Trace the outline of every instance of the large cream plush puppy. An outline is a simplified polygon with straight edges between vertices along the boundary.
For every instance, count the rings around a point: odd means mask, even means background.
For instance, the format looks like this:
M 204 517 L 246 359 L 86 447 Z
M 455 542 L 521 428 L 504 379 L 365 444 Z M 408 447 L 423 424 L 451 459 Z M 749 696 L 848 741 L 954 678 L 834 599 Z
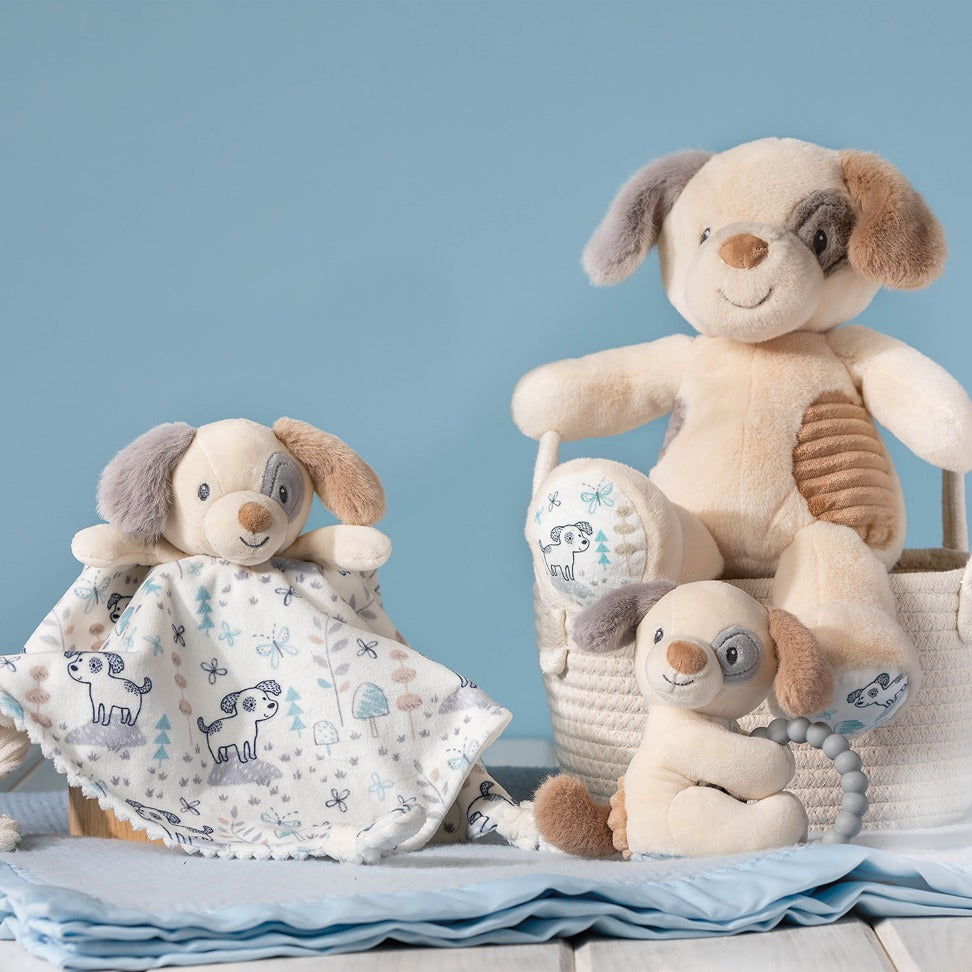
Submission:
M 648 478 L 612 463 L 577 460 L 559 467 L 539 488 L 534 505 L 565 500 L 572 480 L 593 484 L 585 495 L 600 499 L 601 481 L 621 482 L 645 530 L 640 575 L 623 580 L 668 576 L 679 580 L 775 575 L 773 603 L 794 612 L 814 632 L 839 673 L 835 705 L 879 674 L 904 675 L 908 686 L 883 720 L 917 692 L 919 673 L 912 644 L 898 623 L 885 572 L 902 553 L 906 517 L 900 485 L 875 425 L 875 418 L 927 462 L 958 473 L 972 469 L 972 401 L 952 376 L 908 345 L 858 325 L 839 327 L 864 309 L 880 287 L 923 287 L 941 273 L 945 252 L 942 230 L 918 194 L 890 164 L 859 151 L 834 151 L 796 140 L 764 139 L 717 154 L 686 152 L 656 161 L 632 177 L 620 192 L 585 250 L 583 262 L 594 284 L 625 280 L 657 243 L 663 284 L 672 303 L 697 332 L 545 365 L 524 376 L 513 395 L 513 415 L 520 430 L 536 439 L 551 431 L 564 440 L 616 434 L 671 412 L 665 447 Z M 563 579 L 540 581 L 572 611 L 601 591 L 581 590 L 584 561 L 577 557 L 573 592 Z
M 794 774 L 793 753 L 773 741 L 741 734 L 733 721 L 754 709 L 772 689 L 789 714 L 821 707 L 830 696 L 831 684 L 826 660 L 810 633 L 792 615 L 774 608 L 767 609 L 740 590 L 722 582 L 708 580 L 678 587 L 666 582 L 630 585 L 607 594 L 579 616 L 574 633 L 580 650 L 613 652 L 635 640 L 634 669 L 640 689 L 652 702 L 641 743 L 608 806 L 594 804 L 579 780 L 563 775 L 547 780 L 536 793 L 534 809 L 540 836 L 558 848 L 581 856 L 600 857 L 615 852 L 700 856 L 749 852 L 796 843 L 807 837 L 807 817 L 801 801 L 784 789 Z
M 381 483 L 371 468 L 339 438 L 296 420 L 283 417 L 270 428 L 245 419 L 224 420 L 195 428 L 184 423 L 169 423 L 154 427 L 119 452 L 103 472 L 98 493 L 99 511 L 109 523 L 83 529 L 72 541 L 72 551 L 85 565 L 102 567 L 125 563 L 155 565 L 198 553 L 218 557 L 243 566 L 255 566 L 278 556 L 349 570 L 373 570 L 389 559 L 390 541 L 370 525 L 382 517 L 386 505 Z M 302 534 L 315 494 L 343 523 Z

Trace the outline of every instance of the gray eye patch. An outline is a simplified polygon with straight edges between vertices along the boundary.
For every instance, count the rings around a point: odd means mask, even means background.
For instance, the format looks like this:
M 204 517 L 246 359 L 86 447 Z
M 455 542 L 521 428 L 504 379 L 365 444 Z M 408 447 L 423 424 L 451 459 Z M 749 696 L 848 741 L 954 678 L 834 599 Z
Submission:
M 739 684 L 749 680 L 758 671 L 762 653 L 759 641 L 752 632 L 741 626 L 732 626 L 719 633 L 713 641 L 713 647 L 723 673 L 724 683 L 729 684 Z
M 787 228 L 794 232 L 815 255 L 825 275 L 829 275 L 845 265 L 849 241 L 856 221 L 856 213 L 851 200 L 836 191 L 817 191 L 802 199 L 794 209 L 787 223 Z
M 301 471 L 291 457 L 284 453 L 275 453 L 268 461 L 265 469 L 261 492 L 277 501 L 283 508 L 289 520 L 293 520 L 302 507 L 304 491 L 304 481 Z

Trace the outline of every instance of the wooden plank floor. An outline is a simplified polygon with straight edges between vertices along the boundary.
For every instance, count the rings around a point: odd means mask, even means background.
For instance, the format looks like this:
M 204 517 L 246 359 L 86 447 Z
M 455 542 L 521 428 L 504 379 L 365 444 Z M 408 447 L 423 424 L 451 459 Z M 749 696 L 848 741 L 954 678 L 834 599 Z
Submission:
M 463 949 L 432 949 L 416 947 L 385 946 L 363 953 L 328 957 L 278 958 L 250 962 L 181 966 L 187 972 L 364 972 L 393 969 L 398 972 L 644 972 L 687 970 L 697 972 L 778 972 L 782 969 L 870 972 L 966 972 L 972 968 L 972 918 L 922 918 L 881 920 L 871 926 L 855 917 L 832 924 L 812 927 L 785 926 L 766 932 L 714 938 L 637 941 L 593 937 L 523 946 L 485 946 Z M 4 789 L 36 792 L 63 788 L 63 779 L 34 751 L 23 767 L 0 785 Z M 51 972 L 51 965 L 30 955 L 15 943 L 0 941 L 0 972 Z

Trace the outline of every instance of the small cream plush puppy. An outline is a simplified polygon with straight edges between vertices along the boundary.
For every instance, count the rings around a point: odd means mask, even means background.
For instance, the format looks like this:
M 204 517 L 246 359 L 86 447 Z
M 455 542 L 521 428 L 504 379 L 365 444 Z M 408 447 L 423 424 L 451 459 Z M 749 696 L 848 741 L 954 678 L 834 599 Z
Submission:
M 103 471 L 98 492 L 98 510 L 108 523 L 83 529 L 74 538 L 71 551 L 84 565 L 105 567 L 122 564 L 155 565 L 202 553 L 244 566 L 255 566 L 278 556 L 348 570 L 372 570 L 386 562 L 392 549 L 387 536 L 370 526 L 384 515 L 385 499 L 380 480 L 366 462 L 337 437 L 297 420 L 282 417 L 270 428 L 246 419 L 223 420 L 196 428 L 178 421 L 153 427 L 119 452 Z M 302 534 L 315 495 L 343 522 Z
M 772 688 L 782 708 L 790 714 L 817 709 L 831 696 L 832 682 L 826 659 L 807 629 L 784 610 L 765 608 L 739 589 L 717 580 L 676 586 L 667 582 L 630 585 L 607 594 L 577 617 L 574 635 L 580 651 L 615 651 L 634 640 L 634 671 L 640 689 L 651 703 L 641 743 L 608 806 L 595 804 L 580 781 L 565 775 L 546 780 L 535 796 L 535 814 L 540 835 L 557 848 L 580 856 L 601 857 L 620 850 L 625 857 L 640 853 L 692 856 L 744 853 L 797 843 L 806 838 L 808 820 L 802 802 L 784 789 L 794 774 L 793 753 L 769 739 L 743 735 L 733 721 L 760 705 Z
M 903 551 L 906 515 L 901 488 L 875 420 L 927 462 L 962 474 L 972 468 L 972 401 L 951 374 L 902 342 L 849 321 L 866 308 L 881 286 L 910 289 L 928 285 L 942 270 L 946 250 L 941 227 L 916 191 L 893 166 L 869 152 L 832 150 L 797 140 L 769 138 L 713 154 L 694 150 L 659 159 L 634 175 L 622 188 L 584 251 L 583 262 L 594 284 L 612 284 L 627 278 L 657 244 L 662 281 L 670 301 L 695 331 L 540 366 L 520 380 L 511 403 L 514 419 L 523 433 L 537 439 L 550 432 L 565 440 L 619 434 L 670 412 L 664 447 L 649 476 L 605 460 L 574 460 L 558 467 L 539 485 L 532 505 L 539 525 L 551 506 L 586 488 L 592 514 L 609 487 L 611 506 L 634 508 L 646 534 L 638 573 L 622 581 L 669 576 L 681 582 L 722 577 L 774 576 L 773 603 L 801 618 L 824 648 L 838 678 L 829 717 L 864 719 L 847 699 L 881 675 L 901 688 L 894 702 L 875 717 L 884 722 L 918 693 L 920 673 L 913 643 L 898 623 L 886 573 Z M 622 559 L 598 574 L 578 556 L 572 583 L 537 572 L 541 592 L 573 613 L 611 584 L 604 578 Z M 528 522 L 531 548 L 543 537 Z

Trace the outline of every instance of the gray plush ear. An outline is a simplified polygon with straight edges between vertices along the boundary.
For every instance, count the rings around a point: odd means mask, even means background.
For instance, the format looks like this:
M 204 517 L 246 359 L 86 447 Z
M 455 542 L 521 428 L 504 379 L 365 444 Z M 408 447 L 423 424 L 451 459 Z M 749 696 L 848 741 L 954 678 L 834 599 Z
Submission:
M 582 255 L 582 265 L 595 285 L 613 284 L 624 280 L 634 271 L 657 240 L 662 224 L 684 187 L 711 157 L 712 153 L 696 150 L 688 150 L 655 160 L 631 177 L 619 191 L 607 213 L 591 237 Z
M 197 430 L 185 423 L 177 422 L 158 425 L 144 433 L 118 453 L 103 470 L 98 489 L 98 512 L 111 526 L 141 542 L 151 543 L 160 539 L 171 501 L 171 474 L 192 441 Z
M 581 650 L 599 653 L 617 651 L 634 640 L 636 628 L 647 613 L 664 595 L 675 589 L 675 583 L 665 580 L 628 585 L 609 592 L 579 614 L 574 625 L 573 636 L 576 646 Z

